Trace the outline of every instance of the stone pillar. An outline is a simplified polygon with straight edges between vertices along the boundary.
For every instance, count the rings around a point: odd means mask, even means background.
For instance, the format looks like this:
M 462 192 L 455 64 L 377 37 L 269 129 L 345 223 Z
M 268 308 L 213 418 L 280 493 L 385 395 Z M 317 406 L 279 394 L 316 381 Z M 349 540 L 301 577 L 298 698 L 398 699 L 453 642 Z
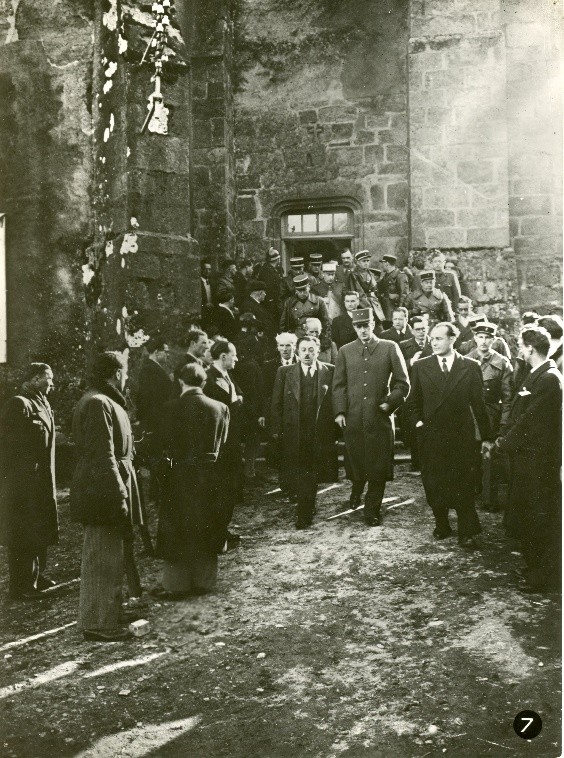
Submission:
M 232 42 L 232 24 L 229 0 L 195 0 L 191 4 L 187 21 L 191 30 L 189 49 L 191 70 L 192 140 L 190 159 L 192 188 L 193 233 L 199 244 L 201 257 L 210 258 L 215 268 L 222 258 L 233 257 L 235 248 L 234 227 L 234 201 L 235 195 L 233 153 L 233 113 L 231 76 Z

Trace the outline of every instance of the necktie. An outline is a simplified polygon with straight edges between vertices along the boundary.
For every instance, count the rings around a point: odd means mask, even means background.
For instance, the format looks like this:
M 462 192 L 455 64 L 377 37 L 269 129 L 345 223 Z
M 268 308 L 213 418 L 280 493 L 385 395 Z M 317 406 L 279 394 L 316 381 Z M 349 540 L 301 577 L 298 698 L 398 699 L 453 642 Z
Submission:
M 447 364 L 446 358 L 443 358 L 442 361 L 442 370 L 446 378 L 449 374 L 449 370 Z

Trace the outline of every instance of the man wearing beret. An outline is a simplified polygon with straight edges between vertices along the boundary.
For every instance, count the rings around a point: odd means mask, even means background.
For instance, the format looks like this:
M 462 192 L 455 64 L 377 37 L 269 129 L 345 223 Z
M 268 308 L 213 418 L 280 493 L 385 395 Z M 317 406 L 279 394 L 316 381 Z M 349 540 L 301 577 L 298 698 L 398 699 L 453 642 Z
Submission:
M 293 282 L 295 289 L 295 294 L 286 299 L 284 304 L 279 324 L 279 332 L 292 331 L 296 331 L 301 321 L 304 317 L 318 317 L 322 324 L 324 332 L 330 336 L 330 322 L 325 304 L 322 298 L 310 292 L 311 285 L 307 274 L 303 273 L 294 277 Z
M 441 321 L 454 321 L 454 316 L 448 296 L 435 287 L 435 273 L 432 271 L 425 271 L 420 274 L 420 290 L 415 290 L 407 296 L 405 304 L 411 316 L 417 316 L 428 314 L 430 327 Z
M 335 277 L 337 265 L 335 262 L 328 262 L 322 264 L 319 282 L 311 288 L 311 292 L 321 297 L 324 301 L 331 321 L 343 312 L 343 293 L 344 287 L 342 283 L 335 281 Z
M 397 259 L 395 255 L 383 255 L 382 262 L 383 275 L 378 284 L 379 297 L 384 313 L 386 326 L 389 326 L 392 319 L 392 313 L 394 309 L 403 306 L 409 290 L 407 276 L 396 267 Z
M 365 498 L 364 518 L 368 526 L 378 526 L 381 522 L 380 510 L 386 483 L 393 478 L 394 431 L 391 414 L 402 405 L 409 392 L 410 385 L 405 362 L 397 345 L 390 341 L 377 339 L 374 335 L 374 317 L 371 309 L 359 309 L 351 314 L 357 337 L 355 341 L 345 345 L 339 350 L 336 361 L 333 385 L 333 408 L 337 425 L 342 429 L 345 443 L 345 466 L 348 478 L 352 479 L 351 508 L 359 508 L 364 487 L 369 482 Z
M 492 431 L 494 438 L 504 434 L 506 429 L 509 417 L 513 395 L 513 367 L 508 359 L 491 348 L 496 334 L 496 325 L 484 321 L 476 324 L 473 330 L 477 348 L 469 353 L 468 357 L 478 361 L 481 367 L 484 389 L 484 397 Z M 501 472 L 499 459 L 488 456 L 482 460 L 482 497 L 485 510 L 492 511 L 499 511 L 498 498 L 498 490 Z

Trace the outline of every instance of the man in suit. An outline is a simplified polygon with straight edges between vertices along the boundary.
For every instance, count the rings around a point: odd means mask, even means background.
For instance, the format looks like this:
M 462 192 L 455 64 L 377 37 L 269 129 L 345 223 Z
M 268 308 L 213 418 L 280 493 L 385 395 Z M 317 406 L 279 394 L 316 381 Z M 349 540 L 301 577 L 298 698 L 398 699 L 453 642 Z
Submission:
M 508 421 L 513 395 L 513 368 L 509 360 L 492 349 L 497 329 L 496 325 L 486 322 L 478 322 L 474 328 L 474 336 L 477 346 L 468 356 L 480 363 L 484 388 L 484 396 L 493 438 L 504 434 Z M 502 477 L 502 468 L 499 461 L 488 454 L 480 459 L 482 472 L 482 485 L 481 489 L 484 510 L 499 511 L 498 490 Z
M 408 324 L 408 311 L 404 306 L 394 307 L 391 313 L 392 325 L 389 329 L 383 331 L 379 334 L 379 338 L 390 340 L 399 345 L 404 341 L 409 340 L 411 333 Z
M 227 292 L 230 292 L 233 296 L 235 291 L 234 279 L 237 269 L 235 261 L 231 259 L 225 259 L 220 262 L 220 270 L 219 275 L 212 281 L 212 294 L 213 302 L 218 303 L 219 301 L 218 296 Z
M 280 331 L 296 331 L 302 318 L 309 317 L 314 317 L 319 318 L 322 323 L 325 332 L 330 336 L 330 323 L 326 307 L 324 301 L 318 296 L 311 293 L 311 286 L 307 274 L 301 274 L 294 277 L 293 282 L 295 289 L 295 294 L 289 297 L 284 304 L 281 315 L 279 327 Z
M 345 308 L 345 312 L 339 316 L 335 317 L 332 322 L 332 337 L 338 349 L 344 345 L 355 340 L 357 337 L 352 320 L 352 313 L 359 308 L 359 293 L 353 290 L 348 290 L 343 292 L 343 299 Z
M 225 530 L 218 504 L 219 476 L 217 459 L 228 432 L 229 411 L 226 405 L 204 396 L 202 388 L 206 380 L 206 373 L 198 363 L 183 365 L 179 372 L 181 395 L 164 406 L 161 427 L 162 446 L 172 461 L 163 485 L 164 494 L 159 512 L 157 540 L 157 557 L 164 559 L 161 586 L 150 593 L 157 598 L 167 600 L 179 600 L 191 595 L 201 595 L 214 589 L 217 575 L 217 554 L 224 546 Z
M 208 259 L 202 259 L 201 264 L 201 274 L 200 278 L 201 296 L 201 300 L 202 312 L 209 306 L 212 305 L 212 298 L 211 281 L 212 269 L 211 264 Z
M 2 411 L 0 430 L 2 440 L 0 466 L 0 543 L 8 550 L 9 596 L 13 599 L 36 599 L 42 597 L 42 592 L 56 584 L 45 576 L 47 546 L 58 543 L 58 524 L 55 481 L 55 421 L 47 396 L 53 387 L 53 371 L 46 363 L 32 363 L 25 372 L 20 393 L 8 400 Z
M 444 539 L 453 534 L 449 522 L 449 508 L 455 509 L 458 517 L 458 539 L 461 546 L 467 549 L 477 548 L 475 537 L 481 530 L 475 506 L 476 460 L 476 424 L 480 435 L 484 452 L 491 447 L 491 431 L 483 394 L 483 384 L 479 363 L 459 355 L 453 350 L 458 331 L 451 323 L 439 323 L 431 330 L 431 344 L 435 355 L 415 361 L 412 368 L 412 389 L 409 402 L 419 433 L 418 441 L 421 458 L 422 478 L 427 500 L 433 512 L 436 524 L 433 534 L 437 539 Z
M 458 303 L 457 310 L 455 314 L 455 318 L 453 322 L 459 331 L 459 335 L 455 344 L 455 349 L 458 349 L 461 344 L 473 337 L 471 320 L 472 312 L 472 302 L 470 298 L 462 294 Z
M 384 274 L 378 283 L 379 298 L 384 312 L 385 321 L 388 325 L 393 319 L 393 312 L 399 307 L 403 306 L 409 290 L 407 276 L 397 268 L 397 257 L 394 255 L 384 255 L 381 262 Z M 384 339 L 382 335 L 379 336 Z
M 563 338 L 564 332 L 562 319 L 556 314 L 541 317 L 538 322 L 539 326 L 547 330 L 550 336 L 550 347 L 548 356 L 555 364 L 558 369 L 562 374 L 563 362 Z
M 206 314 L 204 324 L 208 333 L 212 334 L 216 333 L 227 338 L 229 340 L 234 340 L 239 331 L 239 322 L 237 314 L 235 313 L 234 296 L 233 290 L 222 290 L 216 295 L 217 305 L 211 307 Z
M 126 566 L 124 559 L 125 541 L 132 543 L 132 525 L 143 525 L 143 516 L 133 459 L 133 437 L 123 392 L 127 378 L 127 362 L 120 353 L 108 351 L 97 356 L 94 362 L 90 386 L 75 408 L 72 427 L 77 453 L 77 463 L 70 488 L 70 511 L 71 519 L 84 525 L 84 539 L 82 555 L 78 627 L 88 640 L 103 641 L 122 640 L 130 636 L 121 614 L 121 603 L 123 576 Z
M 256 272 L 256 279 L 263 281 L 265 285 L 266 297 L 263 307 L 267 308 L 275 324 L 278 323 L 280 313 L 282 277 L 280 269 L 280 254 L 275 248 L 270 248 L 267 255 L 267 260 L 260 265 Z
M 354 271 L 354 263 L 353 254 L 348 246 L 341 254 L 341 262 L 337 267 L 335 277 L 335 281 L 342 284 L 346 287 L 346 283 L 350 274 Z
M 276 332 L 276 326 L 271 313 L 264 305 L 267 296 L 266 289 L 266 283 L 259 280 L 251 279 L 248 284 L 248 294 L 241 303 L 240 310 L 241 313 L 251 313 L 255 316 L 258 330 L 264 334 L 269 345 Z
M 319 283 L 313 286 L 311 290 L 313 294 L 320 296 L 324 301 L 326 306 L 329 318 L 331 321 L 343 312 L 343 294 L 344 284 L 335 281 L 336 267 L 336 263 L 332 262 L 322 264 Z
M 235 366 L 238 358 L 235 345 L 222 339 L 218 339 L 211 348 L 213 363 L 207 372 L 207 378 L 203 392 L 209 397 L 225 404 L 230 412 L 229 433 L 218 459 L 218 474 L 221 478 L 221 487 L 220 500 L 222 505 L 225 530 L 224 536 L 228 547 L 234 546 L 240 541 L 239 537 L 228 532 L 228 526 L 232 518 L 235 505 L 243 503 L 243 484 L 244 474 L 241 448 L 242 436 L 242 410 L 243 398 L 240 388 L 233 382 L 229 373 Z
M 335 367 L 333 387 L 333 404 L 336 424 L 342 429 L 345 443 L 345 466 L 348 478 L 352 479 L 351 508 L 359 507 L 366 482 L 368 482 L 364 514 L 367 525 L 378 526 L 381 522 L 380 512 L 386 481 L 393 479 L 394 430 L 390 416 L 403 403 L 409 392 L 409 381 L 404 360 L 398 346 L 392 342 L 374 337 L 374 317 L 371 309 L 358 309 L 352 316 L 357 339 L 339 350 Z
M 562 376 L 548 356 L 550 345 L 550 334 L 541 326 L 526 326 L 521 333 L 519 341 L 520 354 L 532 369 L 518 389 L 510 413 L 507 432 L 496 440 L 495 452 L 509 454 L 511 475 L 508 517 L 510 532 L 521 539 L 523 557 L 527 565 L 526 580 L 531 590 L 547 590 L 559 586 L 561 571 L 561 497 L 560 471 L 562 456 Z
M 432 326 L 436 323 L 443 321 L 454 321 L 454 316 L 450 301 L 447 295 L 435 287 L 435 273 L 432 271 L 425 271 L 420 274 L 420 289 L 412 291 L 407 297 L 405 303 L 410 316 L 421 315 L 427 315 L 429 319 L 429 325 Z
M 299 363 L 278 369 L 273 392 L 271 410 L 271 434 L 280 444 L 281 467 L 285 470 L 289 479 L 293 479 L 297 498 L 296 529 L 305 529 L 313 522 L 318 481 L 334 480 L 336 449 L 335 445 L 336 429 L 333 416 L 332 396 L 333 365 L 318 362 L 319 342 L 315 337 L 302 337 L 298 343 Z
M 428 334 L 428 323 L 426 317 L 416 316 L 411 320 L 411 330 L 413 334 L 411 338 L 401 342 L 399 346 L 407 365 L 408 373 L 411 378 L 413 364 L 418 360 L 433 354 Z M 404 441 L 410 450 L 411 458 L 411 471 L 420 472 L 420 462 L 415 425 L 415 418 L 408 401 L 401 410 L 402 414 L 402 428 L 404 432 Z
M 250 279 L 252 275 L 252 262 L 244 258 L 237 263 L 237 269 L 233 277 L 233 281 L 235 305 L 237 308 L 241 309 L 241 304 L 246 297 L 249 291 L 248 287 Z

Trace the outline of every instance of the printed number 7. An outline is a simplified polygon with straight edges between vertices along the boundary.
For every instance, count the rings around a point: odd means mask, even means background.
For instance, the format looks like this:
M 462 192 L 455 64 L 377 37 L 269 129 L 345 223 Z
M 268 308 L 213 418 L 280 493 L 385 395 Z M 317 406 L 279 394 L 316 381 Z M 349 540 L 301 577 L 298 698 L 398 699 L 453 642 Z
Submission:
M 534 720 L 533 718 L 521 717 L 521 721 L 527 722 L 526 726 L 524 726 L 520 733 L 524 733 L 529 727 L 533 722 Z

